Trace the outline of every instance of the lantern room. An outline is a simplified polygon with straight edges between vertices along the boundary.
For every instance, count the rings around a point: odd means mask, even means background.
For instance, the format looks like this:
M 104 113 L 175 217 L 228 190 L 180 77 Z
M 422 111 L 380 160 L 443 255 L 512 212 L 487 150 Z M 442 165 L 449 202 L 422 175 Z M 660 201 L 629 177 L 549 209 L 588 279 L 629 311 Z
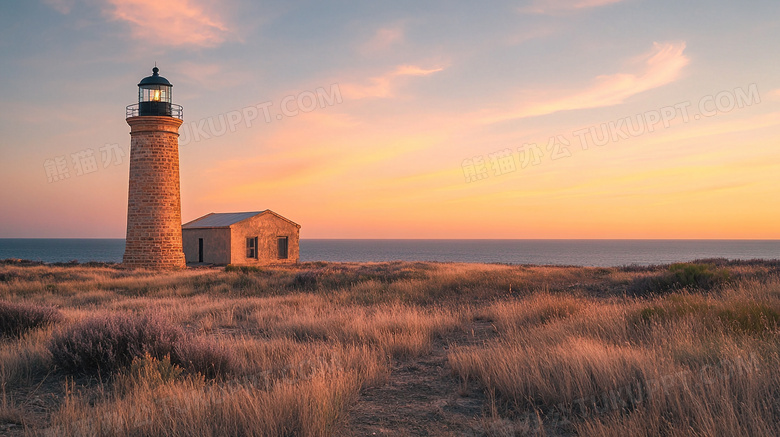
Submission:
M 159 69 L 155 66 L 152 70 L 153 74 L 142 79 L 138 84 L 138 101 L 137 105 L 131 105 L 127 107 L 127 117 L 142 116 L 166 116 L 182 119 L 182 107 L 172 103 L 172 84 L 165 78 L 159 75 Z

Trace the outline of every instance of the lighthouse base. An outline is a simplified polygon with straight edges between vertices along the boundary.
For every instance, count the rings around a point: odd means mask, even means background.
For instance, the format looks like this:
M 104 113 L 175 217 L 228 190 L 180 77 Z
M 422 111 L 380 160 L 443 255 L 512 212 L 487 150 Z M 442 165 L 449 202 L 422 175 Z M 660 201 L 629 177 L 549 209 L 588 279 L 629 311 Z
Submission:
M 126 245 L 123 262 L 126 266 L 159 270 L 182 269 L 186 267 L 182 243 L 178 141 L 178 129 L 183 120 L 162 116 L 137 116 L 126 119 L 131 128 L 130 174 L 129 183 Z

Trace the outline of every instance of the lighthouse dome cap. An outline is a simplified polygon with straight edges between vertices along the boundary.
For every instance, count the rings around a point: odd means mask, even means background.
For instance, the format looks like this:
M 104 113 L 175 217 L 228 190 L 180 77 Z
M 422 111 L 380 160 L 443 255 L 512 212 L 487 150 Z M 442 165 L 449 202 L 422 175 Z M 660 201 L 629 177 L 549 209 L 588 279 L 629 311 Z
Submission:
M 173 86 L 167 79 L 163 77 L 158 74 L 160 68 L 155 67 L 151 70 L 153 71 L 153 75 L 144 78 L 139 82 L 138 86 L 145 85 L 160 85 Z

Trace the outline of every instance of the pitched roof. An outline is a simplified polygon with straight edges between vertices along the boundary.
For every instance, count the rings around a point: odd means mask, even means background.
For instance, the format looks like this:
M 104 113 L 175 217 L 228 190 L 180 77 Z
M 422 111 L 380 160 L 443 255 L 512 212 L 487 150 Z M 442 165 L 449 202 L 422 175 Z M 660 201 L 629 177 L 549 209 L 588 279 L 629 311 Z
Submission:
M 224 228 L 229 227 L 234 224 L 255 216 L 266 213 L 270 213 L 299 227 L 301 227 L 290 220 L 283 217 L 270 210 L 264 210 L 262 211 L 227 213 L 211 213 L 182 225 L 182 229 L 213 228 Z
M 265 211 L 256 211 L 254 212 L 222 213 L 212 213 L 187 223 L 182 226 L 184 229 L 199 228 L 228 227 L 231 225 L 264 212 Z

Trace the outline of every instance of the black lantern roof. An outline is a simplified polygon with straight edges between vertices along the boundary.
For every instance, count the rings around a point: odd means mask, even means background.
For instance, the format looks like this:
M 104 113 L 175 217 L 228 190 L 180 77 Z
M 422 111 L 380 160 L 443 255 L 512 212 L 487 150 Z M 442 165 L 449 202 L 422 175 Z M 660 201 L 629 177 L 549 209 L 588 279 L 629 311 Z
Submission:
M 154 75 L 143 78 L 139 83 L 138 86 L 147 85 L 158 85 L 173 86 L 167 79 L 163 77 L 158 74 L 159 70 L 156 66 L 152 69 Z
M 172 84 L 165 78 L 159 75 L 159 70 L 156 66 L 152 69 L 153 75 L 143 78 L 138 85 L 138 102 L 127 106 L 126 109 L 126 118 L 141 116 L 173 117 L 174 118 L 183 119 L 183 108 L 179 105 L 172 103 Z

